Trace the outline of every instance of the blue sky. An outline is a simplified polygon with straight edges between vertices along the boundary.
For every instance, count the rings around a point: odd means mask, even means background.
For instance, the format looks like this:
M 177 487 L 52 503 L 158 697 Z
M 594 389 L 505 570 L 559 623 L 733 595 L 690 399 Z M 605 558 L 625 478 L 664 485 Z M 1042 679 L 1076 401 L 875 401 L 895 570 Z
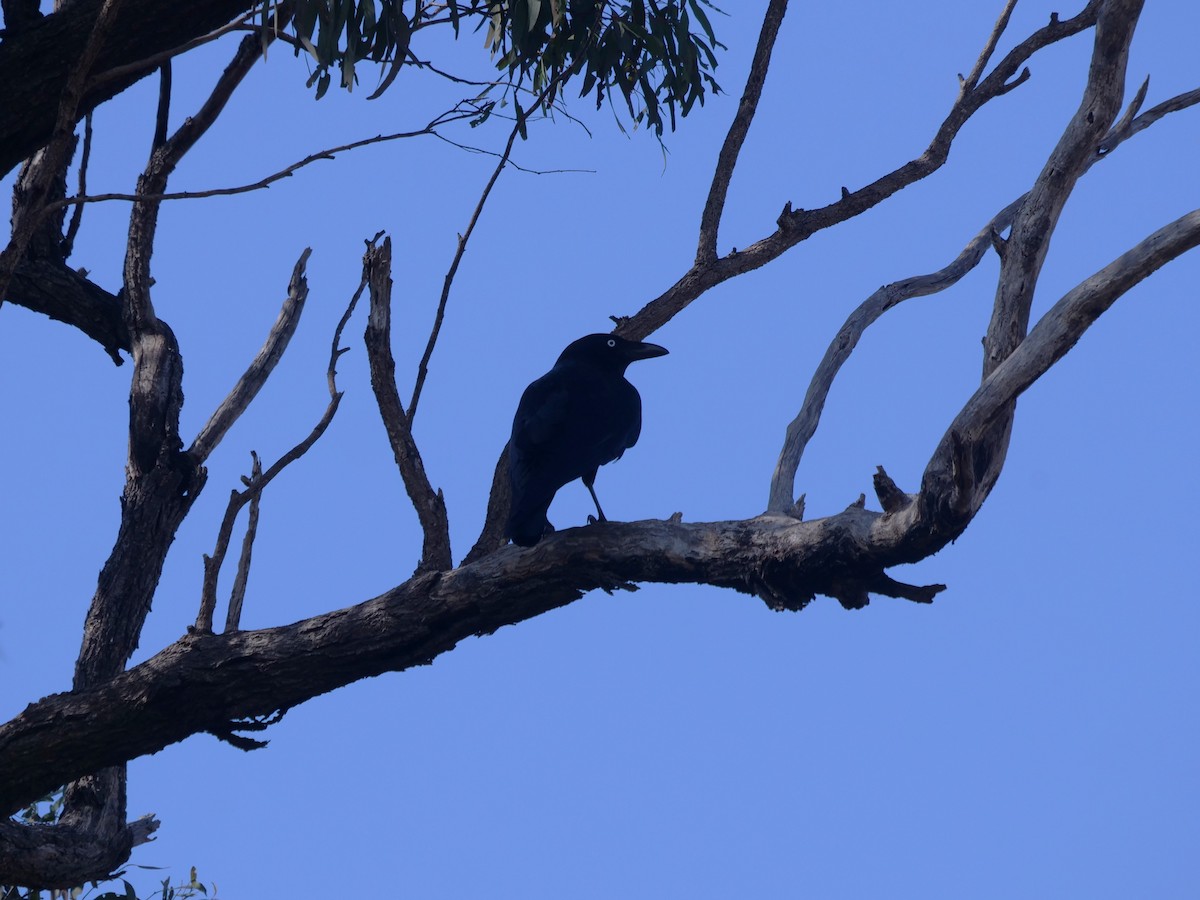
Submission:
M 429 667 L 365 681 L 297 708 L 269 732 L 270 748 L 247 755 L 203 735 L 131 764 L 130 816 L 156 812 L 164 827 L 132 860 L 218 884 L 221 896 L 578 897 L 1195 897 L 1200 889 L 1196 695 L 1200 614 L 1195 577 L 1197 256 L 1194 252 L 1134 288 L 1021 400 L 1005 472 L 981 513 L 957 543 L 895 577 L 950 586 L 929 608 L 880 597 L 853 614 L 824 597 L 800 614 L 770 612 L 759 600 L 712 588 L 650 585 L 635 593 L 593 594 L 567 608 L 464 644 Z M 880 284 L 943 267 L 997 210 L 1028 188 L 1080 98 L 1091 33 L 1034 56 L 1031 81 L 985 108 L 960 134 L 945 168 L 869 213 L 706 295 L 654 336 L 672 355 L 632 367 L 646 410 L 641 443 L 596 480 L 610 518 L 735 519 L 760 513 L 783 435 L 825 346 L 848 312 Z M 717 18 L 724 89 L 660 145 L 579 101 L 570 107 L 592 133 L 566 120 L 536 123 L 515 156 L 524 167 L 588 172 L 502 175 L 462 265 L 416 423 L 427 470 L 447 497 L 456 559 L 474 540 L 519 393 L 573 339 L 637 310 L 687 270 L 714 159 L 732 115 L 765 3 L 752 3 Z M 295 258 L 310 245 L 310 297 L 298 335 L 268 386 L 210 460 L 208 487 L 178 535 L 135 663 L 179 636 L 197 613 L 202 560 L 252 448 L 271 461 L 307 433 L 324 408 L 327 342 L 358 279 L 364 240 L 384 228 L 395 242 L 394 343 L 406 397 L 447 265 L 494 161 L 425 137 L 358 150 L 253 195 L 167 204 L 154 257 L 155 307 L 179 335 L 186 366 L 183 429 L 190 439 L 242 371 L 275 318 Z M 6 304 L 0 314 L 5 515 L 0 523 L 0 717 L 69 684 L 83 616 L 115 533 L 124 462 L 129 370 L 67 328 Z M 721 228 L 721 252 L 769 233 L 783 204 L 819 207 L 919 154 L 947 111 L 1001 4 L 798 4 L 789 12 Z M 419 557 L 419 530 L 388 450 L 365 370 L 362 309 L 350 325 L 339 376 L 346 399 L 327 436 L 266 492 L 243 626 L 275 625 L 364 600 L 406 579 Z M 911 491 L 948 422 L 976 386 L 997 266 L 991 257 L 950 292 L 907 302 L 870 330 L 840 377 L 797 478 L 812 517 L 838 512 L 869 487 L 877 464 Z M 275 49 L 171 181 L 175 190 L 252 182 L 320 148 L 422 124 L 459 94 L 406 71 L 380 101 L 334 91 L 317 103 L 304 88 L 305 62 Z M 1200 112 L 1171 115 L 1091 170 L 1066 207 L 1040 286 L 1034 315 L 1133 243 L 1197 204 Z M 1149 73 L 1148 106 L 1200 84 L 1200 6 L 1168 0 L 1147 5 L 1131 57 L 1129 93 Z M 143 83 L 98 111 L 90 190 L 131 191 L 151 141 L 155 90 Z M 129 207 L 112 202 L 88 208 L 73 262 L 117 289 Z M 233 46 L 221 43 L 175 65 L 174 123 L 196 108 Z M 564 488 L 550 513 L 558 528 L 584 523 L 591 501 L 579 484 Z M 1002 50 L 1045 21 L 1056 4 L 1020 3 Z M 497 147 L 505 127 L 447 132 L 462 141 Z M 475 35 L 453 53 L 482 71 Z M 134 873 L 146 890 L 160 873 Z

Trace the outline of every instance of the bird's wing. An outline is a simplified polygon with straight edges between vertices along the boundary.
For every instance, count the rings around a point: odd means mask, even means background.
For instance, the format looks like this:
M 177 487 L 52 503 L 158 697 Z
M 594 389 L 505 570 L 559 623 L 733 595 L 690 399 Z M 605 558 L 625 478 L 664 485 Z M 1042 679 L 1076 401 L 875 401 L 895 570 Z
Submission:
M 529 385 L 522 396 L 514 420 L 512 439 L 514 446 L 525 451 L 534 450 L 548 441 L 558 433 L 566 419 L 568 411 L 568 392 L 564 383 L 552 371 Z

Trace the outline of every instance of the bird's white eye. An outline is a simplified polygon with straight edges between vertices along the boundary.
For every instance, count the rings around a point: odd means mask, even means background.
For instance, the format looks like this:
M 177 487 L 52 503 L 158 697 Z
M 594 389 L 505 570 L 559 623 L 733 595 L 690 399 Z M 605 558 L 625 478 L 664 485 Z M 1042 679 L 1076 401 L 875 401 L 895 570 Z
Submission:
M 610 338 L 607 342 L 607 346 L 611 348 L 613 348 L 617 345 L 615 339 Z

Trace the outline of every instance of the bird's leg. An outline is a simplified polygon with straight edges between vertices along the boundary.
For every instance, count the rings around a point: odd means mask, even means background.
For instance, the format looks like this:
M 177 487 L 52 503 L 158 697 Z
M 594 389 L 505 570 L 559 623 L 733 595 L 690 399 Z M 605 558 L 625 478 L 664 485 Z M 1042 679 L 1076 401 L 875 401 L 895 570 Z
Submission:
M 589 524 L 594 524 L 597 522 L 608 522 L 600 505 L 593 486 L 596 475 L 596 471 L 594 470 L 582 477 L 583 482 L 589 491 L 597 509 L 598 519 L 589 515 Z

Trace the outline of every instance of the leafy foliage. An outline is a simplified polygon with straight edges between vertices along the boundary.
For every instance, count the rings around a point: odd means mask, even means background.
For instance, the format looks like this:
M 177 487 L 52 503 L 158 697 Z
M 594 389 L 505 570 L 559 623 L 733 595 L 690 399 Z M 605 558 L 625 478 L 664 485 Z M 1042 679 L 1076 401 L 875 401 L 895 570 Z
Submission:
M 457 37 L 465 24 L 475 31 L 486 29 L 485 42 L 505 78 L 526 80 L 548 108 L 569 79 L 582 77 L 580 96 L 594 95 L 598 107 L 616 90 L 635 123 L 644 122 L 660 136 L 667 121 L 674 130 L 677 116 L 686 116 L 707 91 L 720 91 L 712 73 L 717 65 L 716 49 L 720 47 L 706 10 L 720 11 L 706 0 L 420 0 L 296 0 L 293 27 L 298 49 L 304 47 L 316 63 L 310 83 L 321 98 L 332 82 L 331 68 L 340 67 L 340 85 L 350 90 L 356 84 L 356 66 L 365 60 L 389 66 L 373 98 L 387 88 L 410 55 L 414 34 L 435 25 L 449 25 Z

